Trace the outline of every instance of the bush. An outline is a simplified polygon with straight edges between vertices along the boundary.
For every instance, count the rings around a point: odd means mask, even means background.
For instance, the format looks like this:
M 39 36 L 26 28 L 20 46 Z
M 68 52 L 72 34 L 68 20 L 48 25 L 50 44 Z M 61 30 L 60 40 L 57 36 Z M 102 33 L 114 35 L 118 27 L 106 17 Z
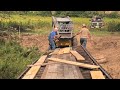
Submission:
M 0 79 L 14 79 L 18 77 L 24 70 L 28 64 L 30 64 L 35 60 L 36 60 L 40 57 L 40 53 L 38 53 L 38 49 L 35 47 L 31 48 L 33 47 L 29 48 L 24 48 L 19 45 L 20 44 L 14 41 L 9 41 L 4 43 L 2 42 L 4 41 L 0 41 L 0 43 L 2 43 L 4 44 L 0 44 L 0 49 L 1 47 L 0 52 Z
M 112 21 L 108 23 L 108 31 L 113 32 L 120 31 L 120 23 L 118 22 Z
M 120 16 L 117 12 L 113 12 L 110 14 L 104 15 L 107 17 L 112 18 L 116 18 L 120 17 Z

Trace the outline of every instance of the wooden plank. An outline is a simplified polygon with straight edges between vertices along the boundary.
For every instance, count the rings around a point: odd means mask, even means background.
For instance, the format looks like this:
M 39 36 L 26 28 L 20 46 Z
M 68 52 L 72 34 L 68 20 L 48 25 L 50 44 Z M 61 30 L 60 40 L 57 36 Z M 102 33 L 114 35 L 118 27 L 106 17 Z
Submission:
M 72 79 L 76 79 L 74 71 L 78 71 L 74 68 L 76 66 L 71 65 L 67 65 L 69 66 L 68 69 L 68 70 L 73 72 L 69 72 L 70 74 L 70 76 L 68 76 Z M 77 75 L 77 80 L 79 78 Z M 71 77 L 71 76 L 72 76 L 73 77 Z
M 56 49 L 51 53 L 48 55 L 59 54 L 57 53 L 61 50 L 58 48 Z
M 85 60 L 83 56 L 81 56 L 78 52 L 72 50 L 70 51 L 72 55 L 73 54 L 76 58 L 78 60 Z
M 57 72 L 58 74 L 57 68 L 58 64 L 56 64 L 52 65 L 54 64 L 50 65 L 49 70 L 47 74 L 47 76 L 51 76 L 49 77 L 51 78 L 48 77 L 48 79 L 55 79 L 57 78 Z
M 102 72 L 100 71 L 90 71 L 90 73 L 92 77 L 92 79 L 105 79 L 105 78 Z
M 63 54 L 64 52 L 64 48 L 63 48 L 59 50 L 58 54 Z
M 55 65 L 50 64 L 52 65 L 47 65 L 41 77 L 41 79 L 57 79 L 57 72 L 58 74 L 57 68 L 58 64 L 53 64 Z
M 57 71 L 58 73 L 57 69 L 57 65 L 60 63 L 56 64 L 53 64 L 55 65 L 51 64 L 46 66 L 44 71 L 41 77 L 41 79 L 56 79 L 57 77 Z M 56 58 L 57 56 L 58 55 L 53 55 L 51 56 Z M 48 63 L 55 63 L 52 61 L 48 61 Z
M 84 78 L 79 68 L 80 67 L 74 66 L 73 69 L 73 71 L 75 79 L 84 79 Z
M 41 66 L 40 64 L 39 66 L 35 66 L 30 68 L 30 69 L 25 75 L 22 79 L 33 79 L 37 73 Z M 42 64 L 45 60 L 47 56 L 48 55 L 45 55 L 41 56 L 41 58 L 34 64 L 41 63 Z
M 81 77 L 80 77 L 78 72 L 77 74 L 78 70 L 75 70 L 77 69 L 72 67 L 76 67 L 80 68 L 77 66 L 75 66 L 63 63 L 57 62 L 59 64 L 51 64 L 46 66 L 44 71 L 41 77 L 41 79 L 81 79 Z M 73 60 L 74 57 L 74 59 L 76 58 L 72 55 L 73 58 L 70 57 L 71 53 L 67 54 L 63 54 L 57 55 L 52 55 L 53 58 L 68 59 Z M 51 63 L 55 61 L 50 61 L 50 60 L 47 62 L 51 62 Z
M 83 75 L 82 75 L 81 71 L 78 66 L 74 66 L 70 65 L 74 68 L 73 69 L 75 79 L 84 79 Z M 70 58 L 72 61 L 76 61 L 75 57 L 73 55 L 72 56 L 70 52 Z
M 57 72 L 58 70 L 57 75 L 57 79 L 64 79 L 64 72 L 63 74 L 64 68 L 62 67 L 64 67 L 63 63 L 59 63 L 57 67 Z
M 48 60 L 50 60 L 63 63 L 74 65 L 85 68 L 92 69 L 99 68 L 99 66 L 86 64 L 77 62 L 70 61 L 62 59 L 54 58 L 48 58 Z
M 44 70 L 42 75 L 41 76 L 40 80 L 41 79 L 45 79 L 47 73 L 49 69 L 48 70 L 49 66 L 50 65 L 47 65 Z
M 58 62 L 54 62 L 50 63 L 42 63 L 44 64 L 39 63 L 32 65 L 26 65 L 29 67 L 38 66 L 42 65 L 40 66 L 44 66 L 52 64 L 56 64 Z
M 79 73 L 77 73 L 81 71 L 79 69 L 78 71 L 76 67 L 80 68 L 77 66 L 66 64 L 64 64 L 64 79 L 80 79 L 84 77 L 79 76 Z M 71 53 L 67 54 L 66 54 L 64 59 L 67 59 L 71 61 L 76 61 L 75 57 L 72 55 L 71 57 Z
M 50 75 L 48 75 L 47 74 L 48 74 L 48 73 L 50 69 L 48 68 L 50 68 L 48 64 L 45 68 L 41 77 L 41 79 L 45 79 L 49 78 L 48 79 L 50 78 Z M 53 61 L 48 61 L 49 63 L 53 63 Z M 47 77 L 47 78 L 46 77 L 46 75 L 48 76 Z
M 68 47 L 66 48 L 59 49 L 61 50 L 57 53 L 59 54 L 70 53 L 70 49 L 72 48 Z
M 70 49 L 72 48 L 68 47 L 66 48 L 64 48 L 64 53 L 70 53 Z

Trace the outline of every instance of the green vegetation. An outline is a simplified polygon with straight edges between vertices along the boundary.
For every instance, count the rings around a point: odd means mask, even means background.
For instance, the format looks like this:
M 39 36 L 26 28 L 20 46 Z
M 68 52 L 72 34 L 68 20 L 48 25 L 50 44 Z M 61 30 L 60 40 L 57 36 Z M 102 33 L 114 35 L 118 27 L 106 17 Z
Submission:
M 118 18 L 119 17 L 120 19 L 120 15 L 118 11 L 115 11 L 108 14 L 108 13 L 105 12 L 107 11 L 0 11 L 0 14 L 6 14 L 10 16 L 11 15 L 31 15 L 29 16 L 37 15 L 45 17 L 47 16 L 51 17 L 52 15 L 57 16 L 63 16 L 78 17 L 91 18 L 92 16 L 97 15 L 104 17 L 113 18 Z
M 91 30 L 91 34 L 95 36 L 102 36 L 111 35 L 111 32 L 105 31 L 96 30 L 95 32 L 95 30 Z
M 21 15 L 23 16 L 19 15 L 9 15 L 11 16 L 1 17 L 0 18 L 0 28 L 3 29 L 7 29 L 11 27 L 13 27 L 15 29 L 19 30 L 19 28 L 21 32 L 34 32 L 32 33 L 36 32 L 39 33 L 40 32 L 41 34 L 46 34 L 46 32 L 44 31 L 45 32 L 41 32 L 41 31 L 48 29 L 49 26 L 50 28 L 51 24 L 51 17 L 46 17 L 48 18 L 44 17 L 37 16 L 33 16 Z M 36 31 L 40 31 L 39 32 L 38 32 Z
M 51 24 L 52 20 L 51 17 L 42 17 L 37 15 L 36 17 L 36 15 L 32 16 L 28 15 L 9 15 L 11 16 L 6 15 L 6 17 L 0 17 L 0 28 L 1 30 L 11 28 L 9 27 L 13 27 L 15 30 L 19 30 L 20 28 L 20 31 L 26 33 L 24 32 L 29 32 L 33 33 L 42 34 L 42 35 L 44 34 L 48 34 L 51 30 L 52 29 Z M 98 30 L 105 31 L 114 31 L 113 28 L 109 26 L 111 26 L 111 23 L 109 22 L 116 22 L 114 23 L 119 25 L 116 26 L 116 30 L 115 31 L 118 30 L 116 31 L 120 31 L 119 26 L 120 20 L 117 18 L 111 18 L 113 19 L 108 18 L 104 18 L 105 26 L 104 28 Z M 88 21 L 92 18 L 85 18 L 75 17 L 71 17 L 72 21 L 73 19 L 74 27 L 74 31 L 77 32 L 79 30 L 78 27 L 82 27 L 80 26 L 84 23 L 88 25 L 89 28 L 90 26 L 90 21 Z M 112 30 L 109 29 L 111 28 Z
M 120 23 L 119 23 L 115 21 L 112 21 L 108 23 L 108 31 L 113 32 L 120 32 Z
M 8 41 L 0 40 L 0 49 L 1 47 L 0 52 L 0 79 L 14 79 L 16 78 L 24 71 L 28 64 L 32 64 L 31 63 L 39 58 L 41 54 L 38 51 L 36 47 L 26 48 L 21 47 L 18 42 L 11 40 L 13 41 Z

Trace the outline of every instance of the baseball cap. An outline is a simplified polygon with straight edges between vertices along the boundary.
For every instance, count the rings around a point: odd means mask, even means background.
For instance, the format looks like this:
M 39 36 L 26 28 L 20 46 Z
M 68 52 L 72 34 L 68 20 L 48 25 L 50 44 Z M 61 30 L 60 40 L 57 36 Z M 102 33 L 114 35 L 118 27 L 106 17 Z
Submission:
M 83 24 L 82 24 L 83 27 L 87 25 Z
M 56 27 L 53 29 L 58 30 L 58 28 Z

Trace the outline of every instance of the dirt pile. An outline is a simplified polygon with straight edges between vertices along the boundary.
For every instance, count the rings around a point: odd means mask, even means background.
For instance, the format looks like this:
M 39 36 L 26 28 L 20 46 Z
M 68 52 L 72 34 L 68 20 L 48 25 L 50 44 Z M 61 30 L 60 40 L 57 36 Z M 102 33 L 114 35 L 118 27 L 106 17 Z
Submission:
M 96 57 L 97 54 L 97 58 L 98 57 L 102 55 L 102 57 L 106 58 L 107 62 L 105 63 L 103 63 L 101 64 L 105 70 L 109 73 L 110 73 L 110 74 L 113 78 L 118 79 L 120 78 L 120 72 L 119 74 L 120 70 L 120 37 L 116 36 L 109 36 L 105 37 L 94 37 L 94 42 L 96 42 L 96 45 L 91 45 L 90 41 L 88 41 L 87 48 L 89 52 L 90 52 L 92 56 Z
M 103 49 L 101 50 L 105 49 L 116 48 L 120 47 L 120 38 L 110 37 L 104 37 L 106 38 L 102 38 L 97 41 L 96 40 L 96 45 L 94 47 L 99 49 Z
M 21 45 L 27 47 L 34 47 L 32 46 L 37 47 L 38 47 L 40 51 L 41 52 L 45 52 L 48 48 L 48 39 L 47 35 L 41 35 L 43 36 L 39 35 L 22 35 L 21 38 Z

